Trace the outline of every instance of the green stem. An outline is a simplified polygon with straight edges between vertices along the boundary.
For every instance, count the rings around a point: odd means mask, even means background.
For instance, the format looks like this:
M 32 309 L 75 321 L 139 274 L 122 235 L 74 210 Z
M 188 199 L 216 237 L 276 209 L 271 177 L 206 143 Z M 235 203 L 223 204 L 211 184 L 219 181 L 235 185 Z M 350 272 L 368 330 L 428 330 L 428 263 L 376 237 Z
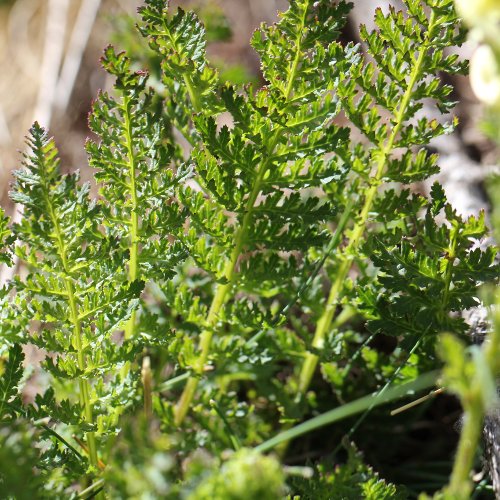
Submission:
M 492 318 L 492 330 L 489 336 L 489 342 L 482 343 L 485 350 L 485 358 L 494 376 L 498 377 L 500 370 L 500 288 L 498 285 L 495 291 L 496 305 L 491 312 Z
M 450 239 L 451 239 L 449 251 L 447 257 L 446 255 L 447 260 L 444 273 L 444 280 L 445 282 L 440 311 L 439 316 L 440 321 L 443 323 L 446 316 L 446 312 L 449 300 L 450 289 L 453 273 L 453 262 L 455 259 L 457 241 L 458 233 L 458 227 L 454 227 L 451 233 Z
M 100 479 L 78 494 L 77 498 L 80 499 L 86 499 L 95 498 L 96 493 L 102 490 L 104 485 L 104 480 Z
M 261 162 L 253 188 L 245 206 L 245 214 L 240 227 L 235 235 L 233 249 L 223 271 L 226 283 L 222 285 L 218 285 L 208 314 L 205 328 L 201 333 L 199 346 L 200 354 L 194 367 L 194 375 L 190 376 L 177 405 L 175 409 L 174 421 L 177 426 L 182 423 L 188 411 L 195 394 L 198 384 L 209 355 L 211 343 L 218 316 L 225 303 L 228 293 L 232 286 L 236 275 L 236 265 L 244 244 L 249 225 L 252 218 L 255 202 L 260 191 L 263 180 L 275 149 L 280 137 L 280 130 L 277 130 L 268 144 L 266 159 Z M 289 99 L 299 65 L 301 53 L 302 37 L 306 21 L 309 2 L 306 4 L 296 40 L 297 51 L 290 69 L 290 74 L 285 93 L 285 100 Z M 188 77 L 184 76 L 184 80 L 195 111 L 199 105 L 196 94 Z
M 124 120 L 125 138 L 128 160 L 131 208 L 130 221 L 129 246 L 130 253 L 128 278 L 130 283 L 138 279 L 139 241 L 139 226 L 138 199 L 136 179 L 137 169 L 137 164 L 133 148 L 132 131 L 132 125 L 130 117 L 130 101 L 128 97 L 124 96 Z M 134 335 L 136 324 L 136 310 L 133 310 L 131 316 L 125 329 L 125 338 L 130 338 Z
M 65 278 L 65 285 L 68 293 L 71 318 L 73 324 L 75 345 L 77 352 L 77 356 L 78 366 L 81 371 L 84 371 L 86 367 L 86 362 L 84 354 L 84 350 L 82 344 L 82 335 L 81 324 L 78 318 L 78 308 L 75 296 L 73 284 L 69 278 Z M 90 386 L 87 379 L 79 378 L 79 386 L 84 406 L 84 414 L 86 422 L 91 425 L 93 424 L 93 410 L 90 399 Z M 88 446 L 90 462 L 93 466 L 98 467 L 98 462 L 96 441 L 94 432 L 87 432 L 86 437 Z
M 63 237 L 59 222 L 48 193 L 48 188 L 44 188 L 46 203 L 49 209 L 49 215 L 53 224 L 57 248 L 65 274 L 64 282 L 68 298 L 68 304 L 70 311 L 71 320 L 73 327 L 73 338 L 77 354 L 77 361 L 79 370 L 83 372 L 86 368 L 86 362 L 82 340 L 82 330 L 81 323 L 79 319 L 78 308 L 74 287 L 70 275 L 67 253 L 67 249 Z M 78 380 L 79 386 L 80 397 L 84 407 L 84 418 L 87 423 L 93 425 L 93 410 L 90 399 L 90 385 L 87 379 L 81 378 Z M 86 439 L 88 446 L 90 463 L 97 469 L 98 465 L 97 448 L 95 436 L 94 432 L 86 432 Z
M 199 112 L 201 107 L 200 100 L 197 93 L 196 92 L 191 81 L 191 80 L 187 74 L 183 74 L 183 80 L 185 84 L 192 105 L 195 112 Z
M 474 400 L 469 401 L 467 409 L 463 417 L 463 426 L 455 459 L 452 474 L 450 479 L 450 483 L 446 490 L 447 497 L 459 500 L 465 500 L 469 498 L 472 490 L 472 483 L 469 476 L 473 465 L 482 428 L 483 412 L 483 406 L 480 398 L 474 398 Z
M 234 246 L 230 256 L 225 265 L 223 273 L 226 283 L 218 285 L 206 320 L 206 326 L 202 332 L 200 338 L 199 348 L 200 354 L 193 368 L 194 374 L 190 376 L 175 410 L 175 424 L 180 425 L 183 421 L 189 409 L 198 385 L 198 381 L 203 372 L 210 350 L 211 343 L 217 319 L 226 299 L 228 293 L 233 283 L 236 273 L 235 272 L 237 261 L 241 253 L 253 212 L 254 205 L 257 197 L 260 191 L 262 180 L 269 164 L 269 159 L 261 163 L 253 189 L 246 203 L 245 212 L 242 223 L 235 235 L 234 242 Z
M 288 101 L 291 95 L 297 71 L 300 61 L 302 55 L 301 51 L 302 41 L 302 37 L 306 22 L 307 18 L 307 14 L 309 7 L 309 0 L 304 7 L 303 13 L 299 29 L 297 31 L 297 36 L 295 42 L 297 48 L 295 56 L 290 68 L 289 73 L 290 77 L 289 77 L 287 85 L 284 96 L 286 101 Z
M 463 425 L 449 485 L 445 490 L 446 497 L 461 500 L 468 499 L 472 489 L 472 483 L 470 479 L 470 473 L 472 469 L 482 429 L 482 425 L 485 413 L 485 402 L 481 393 L 483 381 L 477 374 L 469 385 L 466 393 L 460 396 L 464 410 Z M 498 308 L 493 314 L 493 327 L 487 338 L 483 343 L 481 348 L 484 353 L 484 358 L 493 380 L 497 377 L 500 369 L 499 356 L 500 352 L 500 313 Z M 500 291 L 496 289 L 496 303 L 500 305 Z
M 194 368 L 195 375 L 190 375 L 175 410 L 174 418 L 176 425 L 180 425 L 184 419 L 187 413 L 197 388 L 198 383 L 198 379 L 201 374 L 209 352 L 212 336 L 211 330 L 205 330 L 201 333 L 199 349 L 201 353 Z M 241 248 L 243 241 L 242 227 L 236 236 L 235 241 L 235 245 L 230 259 L 226 264 L 223 274 L 228 283 L 224 285 L 219 285 L 217 289 L 211 305 L 207 319 L 207 324 L 210 329 L 224 302 L 228 290 L 233 278 L 234 270 L 239 253 L 237 255 L 235 251 L 239 246 Z M 191 81 L 188 74 L 184 73 L 182 77 L 192 105 L 195 112 L 199 112 L 200 108 L 200 101 Z M 176 41 L 171 35 L 170 31 L 164 22 L 164 29 L 173 46 L 177 47 Z
M 404 118 L 411 100 L 414 88 L 419 78 L 427 50 L 427 41 L 420 52 L 414 67 L 406 90 L 395 118 L 395 125 L 384 147 L 379 150 L 378 160 L 375 172 L 371 179 L 371 185 L 366 193 L 365 200 L 354 227 L 349 243 L 345 249 L 339 269 L 330 290 L 323 314 L 318 322 L 312 344 L 315 349 L 322 349 L 326 336 L 330 330 L 339 298 L 343 290 L 346 279 L 352 267 L 353 257 L 361 242 L 375 198 L 389 158 L 404 122 Z M 302 367 L 299 379 L 299 393 L 304 394 L 308 389 L 320 358 L 315 354 L 309 351 Z M 435 13 L 432 11 L 429 22 L 428 34 L 434 29 Z

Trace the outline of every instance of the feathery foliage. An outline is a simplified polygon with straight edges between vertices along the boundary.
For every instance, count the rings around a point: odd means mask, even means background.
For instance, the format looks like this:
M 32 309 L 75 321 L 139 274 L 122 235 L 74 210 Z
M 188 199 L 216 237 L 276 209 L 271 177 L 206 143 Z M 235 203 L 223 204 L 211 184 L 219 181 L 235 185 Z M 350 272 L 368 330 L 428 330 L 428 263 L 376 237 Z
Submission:
M 146 72 L 131 72 L 129 59 L 123 53 L 117 54 L 110 45 L 105 51 L 101 62 L 106 71 L 116 79 L 115 88 L 117 98 L 101 92 L 94 104 L 89 120 L 90 129 L 101 138 L 99 144 L 88 140 L 87 149 L 91 166 L 97 169 L 95 177 L 105 204 L 103 219 L 107 234 L 119 241 L 122 248 L 128 250 L 128 276 L 130 283 L 155 279 L 164 279 L 173 273 L 173 268 L 182 257 L 183 252 L 179 245 L 169 249 L 169 237 L 175 228 L 182 224 L 183 220 L 177 204 L 171 202 L 172 189 L 186 174 L 179 164 L 177 172 L 166 168 L 174 157 L 173 146 L 167 141 L 169 125 L 164 119 L 151 91 L 146 90 L 147 76 Z M 135 309 L 126 332 L 128 337 L 133 336 L 136 326 Z
M 294 252 L 303 251 L 326 242 L 323 225 L 338 209 L 321 188 L 326 179 L 336 178 L 341 182 L 345 172 L 340 157 L 325 159 L 325 153 L 344 150 L 349 132 L 331 122 L 340 110 L 338 99 L 332 98 L 331 90 L 347 65 L 341 46 L 335 41 L 349 9 L 346 4 L 313 7 L 311 2 L 294 2 L 275 29 L 265 27 L 254 35 L 251 43 L 262 57 L 262 70 L 270 84 L 255 92 L 251 89 L 243 95 L 227 84 L 215 93 L 216 74 L 205 61 L 206 42 L 202 25 L 180 9 L 176 15 L 170 16 L 164 2 L 152 0 L 140 10 L 144 23 L 141 31 L 149 37 L 151 47 L 163 57 L 162 70 L 167 97 L 173 104 L 166 109 L 169 117 L 187 139 L 198 138 L 191 155 L 199 188 L 181 187 L 179 198 L 189 213 L 191 223 L 188 233 L 180 235 L 197 265 L 210 274 L 218 284 L 205 318 L 200 318 L 199 325 L 206 327 L 200 332 L 199 354 L 193 368 L 197 375 L 190 378 L 176 411 L 176 423 L 182 422 L 194 396 L 200 375 L 209 359 L 212 339 L 229 298 L 246 285 L 252 291 L 256 278 L 254 269 L 273 269 L 260 287 L 260 293 L 268 297 L 290 285 L 290 269 L 297 266 Z M 240 300 L 229 314 L 237 317 L 241 328 L 247 327 L 244 323 L 245 311 L 259 308 L 258 302 Z M 231 113 L 233 126 L 223 125 L 219 131 L 214 115 L 223 111 Z M 183 108 L 184 123 L 177 119 L 178 108 Z M 317 196 L 319 188 L 323 191 L 322 200 Z M 276 67 L 278 57 L 284 67 Z M 252 317 L 248 329 L 256 324 Z
M 338 91 L 346 116 L 366 139 L 362 144 L 353 144 L 352 171 L 355 175 L 356 191 L 359 209 L 352 214 L 354 225 L 348 236 L 348 242 L 335 259 L 330 292 L 316 328 L 312 346 L 321 349 L 330 330 L 336 309 L 344 294 L 355 286 L 348 277 L 354 263 L 373 258 L 371 250 L 363 251 L 363 243 L 368 240 L 367 235 L 375 233 L 384 247 L 386 238 L 400 238 L 412 234 L 411 221 L 418 220 L 422 201 L 404 192 L 397 194 L 392 190 L 381 190 L 382 184 L 395 182 L 405 184 L 426 179 L 438 171 L 437 157 L 422 148 L 434 138 L 451 130 L 449 126 L 416 114 L 423 108 L 425 99 L 433 99 L 440 112 L 447 112 L 454 104 L 449 98 L 452 88 L 441 83 L 437 72 L 452 74 L 463 73 L 467 64 L 457 61 L 457 55 L 444 56 L 444 48 L 462 43 L 464 36 L 451 2 L 428 2 L 429 12 L 424 11 L 420 2 L 406 1 L 407 15 L 392 9 L 387 15 L 377 8 L 375 15 L 376 29 L 370 33 L 363 25 L 359 32 L 371 60 L 358 54 Z M 300 391 L 305 392 L 309 386 L 318 360 L 317 354 L 311 353 L 306 357 L 300 377 Z M 391 265 L 391 251 L 387 254 L 378 254 L 373 263 L 383 272 Z M 403 289 L 397 291 L 403 296 L 410 296 L 411 286 L 409 280 L 402 283 Z M 422 292 L 434 300 L 432 288 Z M 387 323 L 384 328 L 387 333 L 396 333 Z M 363 295 L 358 299 L 363 303 Z
M 13 236 L 9 228 L 8 223 L 8 219 L 5 215 L 4 210 L 0 208 L 0 262 L 7 265 L 11 264 L 11 257 L 9 253 L 9 248 L 13 241 Z
M 294 479 L 293 484 L 301 494 L 301 498 L 329 498 L 333 500 L 349 498 L 361 498 L 373 500 L 394 500 L 407 498 L 407 492 L 378 478 L 376 473 L 365 464 L 362 456 L 353 445 L 346 443 L 345 445 L 348 456 L 346 463 L 337 467 L 332 464 L 320 464 L 315 472 L 317 477 L 312 489 L 308 481 L 300 479 Z
M 428 196 L 414 186 L 439 171 L 438 158 L 427 148 L 433 139 L 454 129 L 454 118 L 435 119 L 436 110 L 448 115 L 454 105 L 451 86 L 441 77 L 466 73 L 467 65 L 449 50 L 465 39 L 451 0 L 405 0 L 405 12 L 375 10 L 375 31 L 360 27 L 361 45 L 343 41 L 350 4 L 342 0 L 293 0 L 276 24 L 257 29 L 250 42 L 260 58 L 263 87 L 226 83 L 207 57 L 207 30 L 194 12 L 172 11 L 167 0 L 146 0 L 140 10 L 139 32 L 146 42 L 132 58 L 108 45 L 101 61 L 115 88 L 98 94 L 89 117 L 90 130 L 98 137 L 86 145 L 99 196 L 75 174 L 61 174 L 56 145 L 37 123 L 31 128 L 23 169 L 16 171 L 11 198 L 24 207 L 22 222 L 12 225 L 0 210 L 0 262 L 10 266 L 15 251 L 24 269 L 0 291 L 1 356 L 5 356 L 0 381 L 0 420 L 16 431 L 0 457 L 22 457 L 30 436 L 38 443 L 19 463 L 20 470 L 36 469 L 38 496 L 67 498 L 80 484 L 80 498 L 276 498 L 287 494 L 314 497 L 405 498 L 406 490 L 381 479 L 349 443 L 343 465 L 338 446 L 332 455 L 339 466 L 289 467 L 253 448 L 277 435 L 300 436 L 290 427 L 314 415 L 337 411 L 331 408 L 353 401 L 343 418 L 366 409 L 358 422 L 337 423 L 324 447 L 335 448 L 345 433 L 351 436 L 370 411 L 376 424 L 387 416 L 365 394 L 377 392 L 384 402 L 408 393 L 404 382 L 427 388 L 441 364 L 435 352 L 436 337 L 445 330 L 464 335 L 468 327 L 460 313 L 479 304 L 478 286 L 499 280 L 495 247 L 477 244 L 488 234 L 484 215 L 462 219 L 450 206 L 441 185 L 434 183 Z M 23 400 L 20 387 L 30 373 L 23 365 L 23 346 L 40 348 L 45 358 L 41 368 L 49 383 L 30 403 Z M 305 424 L 309 431 L 328 422 L 316 416 Z M 307 441 L 296 440 L 293 451 L 309 454 Z M 376 339 L 385 339 L 390 349 L 377 349 Z M 149 65 L 148 71 L 136 70 L 137 61 Z M 18 498 L 14 480 L 7 491 Z M 444 374 L 453 386 L 452 366 Z M 283 462 L 289 456 L 281 439 Z
M 36 123 L 31 130 L 28 144 L 31 151 L 25 156 L 24 169 L 15 172 L 16 180 L 10 198 L 24 206 L 24 216 L 22 222 L 13 228 L 19 242 L 15 252 L 30 269 L 25 279 L 15 278 L 16 299 L 24 301 L 31 320 L 40 322 L 41 328 L 30 337 L 30 342 L 54 354 L 46 358 L 44 366 L 57 379 L 66 379 L 78 384 L 80 398 L 70 415 L 81 413 L 86 428 L 91 465 L 97 466 L 95 431 L 102 432 L 109 424 L 96 425 L 96 413 L 106 415 L 115 420 L 121 409 L 103 404 L 103 398 L 125 390 L 117 384 L 107 387 L 104 382 L 92 387 L 88 379 L 101 378 L 110 371 L 115 372 L 128 356 L 128 348 L 115 344 L 112 335 L 130 316 L 142 286 L 116 280 L 116 276 L 123 274 L 125 259 L 114 239 L 105 237 L 100 230 L 100 206 L 89 200 L 89 185 L 78 185 L 78 174 L 61 175 L 55 144 Z M 130 385 L 130 381 L 124 381 L 124 386 Z

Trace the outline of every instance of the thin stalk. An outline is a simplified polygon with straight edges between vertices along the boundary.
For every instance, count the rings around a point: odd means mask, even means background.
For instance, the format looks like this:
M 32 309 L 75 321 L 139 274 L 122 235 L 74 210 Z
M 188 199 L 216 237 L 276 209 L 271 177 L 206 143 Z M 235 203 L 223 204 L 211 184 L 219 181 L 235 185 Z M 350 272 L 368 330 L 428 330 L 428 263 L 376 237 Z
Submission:
M 479 397 L 469 401 L 468 408 L 465 412 L 463 419 L 463 426 L 451 476 L 449 485 L 446 490 L 446 494 L 451 498 L 458 500 L 465 500 L 469 498 L 472 491 L 472 483 L 470 479 L 470 472 L 473 466 L 482 427 L 482 423 L 484 415 L 482 402 Z
M 77 498 L 82 499 L 86 499 L 95 498 L 96 493 L 97 493 L 103 489 L 104 484 L 104 480 L 100 479 L 78 494 Z
M 492 371 L 494 376 L 497 376 L 500 371 L 500 287 L 497 287 L 495 294 L 496 294 L 496 307 L 492 311 L 492 318 L 493 328 L 489 336 L 490 341 L 483 344 L 485 351 L 485 358 Z
M 190 372 L 187 372 L 180 375 L 167 380 L 160 385 L 157 389 L 157 392 L 161 392 L 169 390 L 181 382 L 188 379 L 190 375 Z
M 188 411 L 197 388 L 199 379 L 203 372 L 209 354 L 215 326 L 220 312 L 226 300 L 227 295 L 233 284 L 236 274 L 236 264 L 241 253 L 253 212 L 255 202 L 261 187 L 262 180 L 270 161 L 268 160 L 261 163 L 253 189 L 247 201 L 245 208 L 245 214 L 241 226 L 236 232 L 234 240 L 234 246 L 230 256 L 225 265 L 223 272 L 226 282 L 218 285 L 207 317 L 205 329 L 201 333 L 199 345 L 200 354 L 193 368 L 194 374 L 190 376 L 179 401 L 175 409 L 175 424 L 180 425 L 183 421 Z
M 43 424 L 39 425 L 47 432 L 53 436 L 69 449 L 69 450 L 73 452 L 79 460 L 82 460 L 83 458 L 81 454 L 65 439 L 62 436 L 47 425 Z M 36 421 L 33 425 L 37 425 Z
M 211 343 L 218 316 L 226 301 L 228 293 L 232 287 L 236 276 L 236 267 L 238 259 L 242 251 L 249 225 L 252 219 L 255 202 L 261 189 L 262 182 L 279 139 L 281 130 L 277 130 L 268 144 L 266 159 L 261 162 L 253 188 L 245 206 L 245 214 L 240 227 L 235 234 L 233 250 L 224 267 L 223 274 L 227 283 L 218 285 L 208 314 L 205 328 L 201 334 L 199 346 L 200 355 L 193 367 L 194 375 L 190 376 L 177 405 L 175 409 L 174 421 L 176 425 L 181 425 L 188 411 L 195 394 L 199 380 L 209 355 Z M 302 37 L 306 21 L 309 1 L 304 9 L 304 11 L 296 40 L 296 55 L 290 67 L 290 75 L 285 92 L 284 99 L 288 101 L 292 92 L 294 82 L 300 61 Z M 199 104 L 196 94 L 188 78 L 184 78 L 195 112 Z
M 413 354 L 417 349 L 425 335 L 427 331 L 426 329 L 415 343 L 403 362 L 399 365 L 390 377 L 385 384 L 376 394 L 381 397 L 389 390 L 391 385 L 396 379 L 399 374 L 403 368 L 407 363 Z M 370 405 L 356 421 L 346 434 L 345 436 L 348 440 L 364 421 L 368 416 L 374 407 Z M 341 447 L 341 443 L 333 450 L 332 455 L 334 456 L 338 453 Z
M 472 491 L 473 487 L 470 476 L 482 430 L 482 425 L 485 414 L 485 402 L 481 393 L 482 383 L 480 376 L 475 376 L 466 394 L 460 395 L 464 409 L 463 425 L 449 485 L 444 491 L 450 498 L 467 499 Z M 497 378 L 500 367 L 499 359 L 500 341 L 500 314 L 497 309 L 493 314 L 493 327 L 482 347 L 487 368 L 491 373 L 493 379 Z M 497 298 L 496 303 L 500 304 L 500 293 L 497 289 Z
M 421 375 L 415 380 L 406 384 L 393 386 L 383 393 L 379 391 L 368 395 L 354 401 L 341 406 L 284 431 L 255 447 L 256 451 L 263 453 L 275 448 L 281 444 L 322 427 L 364 411 L 408 395 L 418 391 L 426 389 L 434 385 L 439 375 L 438 370 Z
M 330 290 L 323 314 L 318 322 L 313 340 L 312 347 L 316 349 L 323 349 L 325 338 L 330 330 L 336 307 L 347 277 L 352 267 L 354 253 L 358 249 L 365 231 L 369 215 L 372 208 L 377 191 L 386 168 L 387 162 L 404 122 L 404 117 L 411 100 L 414 88 L 419 78 L 427 50 L 427 41 L 419 54 L 414 67 L 406 90 L 395 118 L 395 125 L 385 145 L 380 151 L 378 162 L 376 166 L 375 174 L 371 180 L 371 185 L 366 194 L 364 203 L 352 232 L 350 240 L 345 250 L 338 272 Z M 317 366 L 319 357 L 310 351 L 306 356 L 299 378 L 299 393 L 304 394 L 308 389 Z M 435 15 L 432 11 L 429 22 L 428 34 L 433 31 L 435 22 Z
M 342 379 L 346 379 L 349 374 L 352 367 L 354 363 L 359 357 L 363 351 L 364 348 L 369 345 L 369 344 L 374 338 L 376 334 L 372 334 L 368 336 L 355 352 L 349 359 L 347 364 L 345 366 L 342 371 Z M 338 315 L 340 317 L 342 313 Z
M 136 179 L 137 171 L 137 164 L 133 148 L 132 133 L 132 124 L 130 118 L 130 100 L 125 95 L 124 100 L 124 117 L 125 139 L 127 150 L 129 174 L 131 209 L 130 220 L 129 249 L 130 253 L 128 278 L 130 283 L 138 279 L 139 241 L 139 226 L 138 199 Z M 125 329 L 125 338 L 130 338 L 134 335 L 136 324 L 136 309 L 131 312 L 131 316 Z
M 413 408 L 439 395 L 444 393 L 444 388 L 439 388 L 431 391 L 426 395 L 417 399 L 390 412 L 390 416 L 394 416 Z
M 53 429 L 47 425 L 50 420 L 49 416 L 41 419 L 34 420 L 28 416 L 25 409 L 4 400 L 3 404 L 4 404 L 16 412 L 23 415 L 23 417 L 31 420 L 34 426 L 43 428 L 47 432 L 51 435 L 58 440 L 71 451 L 72 451 L 79 460 L 83 459 L 82 455 L 62 436 Z
M 351 217 L 351 214 L 354 203 L 354 197 L 350 197 L 343 211 L 342 215 L 326 249 L 321 259 L 316 262 L 312 272 L 308 277 L 299 287 L 294 297 L 279 311 L 275 315 L 269 324 L 274 327 L 282 317 L 298 302 L 305 290 L 309 288 L 323 267 L 330 255 L 340 244 L 342 235 Z M 255 345 L 266 332 L 266 330 L 262 329 L 252 336 L 246 343 L 247 346 Z M 341 314 L 337 320 L 340 326 L 344 321 L 348 321 L 352 316 L 351 310 L 345 314 Z
M 238 437 L 232 428 L 223 412 L 219 408 L 215 401 L 211 401 L 212 408 L 214 412 L 218 415 L 222 422 L 226 432 L 225 432 L 229 439 L 234 450 L 235 451 L 240 450 L 242 446 L 240 441 Z
M 141 373 L 141 377 L 143 389 L 144 414 L 147 420 L 150 420 L 152 416 L 152 374 L 150 357 L 146 356 L 143 360 L 142 368 Z

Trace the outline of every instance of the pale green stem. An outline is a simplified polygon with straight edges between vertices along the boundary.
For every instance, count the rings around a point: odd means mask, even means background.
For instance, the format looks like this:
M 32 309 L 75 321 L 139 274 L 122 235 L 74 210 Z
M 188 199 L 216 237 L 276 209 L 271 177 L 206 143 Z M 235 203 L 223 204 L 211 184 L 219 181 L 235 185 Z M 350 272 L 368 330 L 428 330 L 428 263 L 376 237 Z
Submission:
M 176 425 L 181 425 L 189 409 L 197 388 L 199 379 L 202 374 L 209 355 L 211 343 L 218 316 L 224 305 L 235 278 L 237 261 L 242 251 L 249 225 L 252 218 L 255 202 L 260 191 L 263 179 L 269 165 L 270 158 L 279 140 L 279 129 L 269 143 L 267 159 L 261 162 L 253 188 L 246 204 L 242 223 L 234 238 L 234 245 L 230 257 L 226 263 L 223 272 L 226 282 L 222 285 L 218 285 L 208 314 L 205 328 L 201 333 L 199 346 L 200 354 L 193 369 L 194 375 L 190 376 L 176 407 L 174 419 Z M 297 51 L 290 68 L 290 75 L 284 96 L 286 101 L 290 97 L 300 60 L 302 36 L 307 16 L 308 5 L 304 8 L 304 12 L 296 41 Z M 197 111 L 198 101 L 188 78 L 184 78 L 193 106 Z
M 499 375 L 500 369 L 500 287 L 497 285 L 495 292 L 496 298 L 496 306 L 492 311 L 492 331 L 488 337 L 490 341 L 483 345 L 485 350 L 485 357 L 495 377 Z
M 483 417 L 484 418 L 483 405 L 480 397 L 477 397 L 466 403 L 466 410 L 463 417 L 463 425 L 449 486 L 446 489 L 447 498 L 458 500 L 465 500 L 470 498 L 470 494 L 472 490 L 472 483 L 470 479 L 470 473 L 472 469 L 481 433 Z
M 225 265 L 223 275 L 227 283 L 218 285 L 208 314 L 205 327 L 201 334 L 200 339 L 199 348 L 200 354 L 193 367 L 194 375 L 190 376 L 179 401 L 175 409 L 175 421 L 176 425 L 180 425 L 184 419 L 189 409 L 198 385 L 198 381 L 203 372 L 204 367 L 207 361 L 209 353 L 214 330 L 219 314 L 225 302 L 227 294 L 232 286 L 236 273 L 235 272 L 237 261 L 241 253 L 251 219 L 255 202 L 261 187 L 262 180 L 268 165 L 268 160 L 261 163 L 253 189 L 247 201 L 245 209 L 245 214 L 241 226 L 236 232 L 234 240 L 234 246 L 230 256 Z
M 131 209 L 130 218 L 129 249 L 130 253 L 129 262 L 129 269 L 128 276 L 129 282 L 133 282 L 138 279 L 139 243 L 139 227 L 138 198 L 136 181 L 137 167 L 135 154 L 133 149 L 132 128 L 132 124 L 130 118 L 130 103 L 128 97 L 124 96 L 124 119 L 125 139 L 127 150 L 129 174 Z M 125 329 L 125 338 L 130 338 L 134 335 L 136 324 L 136 310 L 133 310 L 130 318 Z
M 404 121 L 404 117 L 411 100 L 414 88 L 419 78 L 427 50 L 426 41 L 416 61 L 406 90 L 395 118 L 395 125 L 385 145 L 379 152 L 379 158 L 374 175 L 371 180 L 371 185 L 366 194 L 364 203 L 352 232 L 350 240 L 344 252 L 340 266 L 331 288 L 322 316 L 318 322 L 312 344 L 315 349 L 322 349 L 326 336 L 330 330 L 338 301 L 342 293 L 345 282 L 351 269 L 354 255 L 360 244 L 367 225 L 369 215 L 389 158 Z M 318 355 L 308 352 L 302 367 L 299 380 L 299 392 L 303 394 L 308 390 L 319 360 Z M 434 29 L 435 15 L 433 11 L 429 21 L 428 33 Z
M 89 496 L 89 494 L 95 493 L 97 491 L 102 490 L 102 489 L 104 485 L 104 480 L 100 479 L 78 494 L 77 498 L 81 499 L 85 499 L 94 498 Z
M 54 228 L 56 243 L 66 277 L 64 278 L 73 329 L 73 337 L 77 354 L 77 358 L 78 368 L 83 372 L 86 368 L 86 363 L 82 341 L 82 331 L 81 324 L 78 313 L 78 306 L 72 281 L 70 277 L 69 266 L 67 258 L 67 251 L 58 219 L 54 211 L 50 198 L 46 189 L 45 190 L 46 203 L 49 208 L 49 212 Z M 90 399 L 90 385 L 87 379 L 81 378 L 78 380 L 79 386 L 80 398 L 84 408 L 84 419 L 89 425 L 93 425 L 93 411 Z M 90 463 L 97 469 L 98 465 L 97 446 L 94 432 L 86 432 L 86 438 L 88 446 Z
M 445 490 L 447 497 L 459 500 L 468 499 L 472 488 L 470 477 L 481 433 L 485 410 L 481 392 L 481 380 L 474 377 L 467 394 L 462 395 L 461 399 L 464 409 L 463 425 L 449 485 Z M 493 329 L 483 343 L 484 358 L 493 377 L 496 378 L 500 369 L 499 357 L 500 353 L 500 313 L 498 308 L 493 314 Z M 497 288 L 497 308 L 500 303 L 500 293 Z
M 151 419 L 152 415 L 152 385 L 153 387 L 151 364 L 150 357 L 146 356 L 143 360 L 142 368 L 141 373 L 141 377 L 143 389 L 143 393 L 144 413 L 147 420 Z
M 186 73 L 183 76 L 183 80 L 186 86 L 187 91 L 191 101 L 191 103 L 195 112 L 199 112 L 201 106 L 200 101 L 198 95 L 195 90 L 189 77 Z
M 445 284 L 443 294 L 441 305 L 440 316 L 440 321 L 444 321 L 449 300 L 450 289 L 453 272 L 453 262 L 455 259 L 458 232 L 458 228 L 454 227 L 451 232 L 450 240 L 450 246 L 448 254 L 446 257 L 447 260 L 444 275 Z
M 82 334 L 80 321 L 78 319 L 78 310 L 73 287 L 70 278 L 65 278 L 65 284 L 68 295 L 72 322 L 73 324 L 75 345 L 77 352 L 77 356 L 78 366 L 81 371 L 85 371 L 86 367 L 86 362 L 82 345 Z M 91 425 L 93 424 L 93 411 L 90 399 L 90 386 L 87 379 L 80 378 L 79 383 L 80 393 L 82 397 L 84 408 L 84 414 L 86 422 Z M 90 462 L 94 467 L 98 466 L 97 446 L 94 432 L 87 432 L 86 437 L 88 447 Z

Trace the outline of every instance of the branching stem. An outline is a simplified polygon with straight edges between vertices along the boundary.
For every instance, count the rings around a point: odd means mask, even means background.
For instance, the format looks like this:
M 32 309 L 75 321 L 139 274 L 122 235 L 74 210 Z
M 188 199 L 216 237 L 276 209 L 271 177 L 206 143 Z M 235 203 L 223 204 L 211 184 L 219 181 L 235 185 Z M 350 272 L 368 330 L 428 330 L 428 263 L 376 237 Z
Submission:
M 416 61 L 405 92 L 395 118 L 395 125 L 384 147 L 379 150 L 378 158 L 375 173 L 371 180 L 371 184 L 366 194 L 364 203 L 352 232 L 351 238 L 344 251 L 336 277 L 332 284 L 323 314 L 318 322 L 312 344 L 315 349 L 323 349 L 325 338 L 331 327 L 339 297 L 340 297 L 347 277 L 352 267 L 354 255 L 362 240 L 377 191 L 386 168 L 387 161 L 393 149 L 402 126 L 415 86 L 418 82 L 427 51 L 428 44 L 436 21 L 434 12 L 432 12 L 429 20 L 428 35 Z M 308 390 L 319 360 L 316 354 L 309 352 L 306 356 L 299 378 L 299 392 L 303 394 Z
M 236 274 L 236 267 L 238 259 L 242 251 L 249 225 L 251 221 L 254 205 L 261 188 L 261 184 L 269 163 L 269 160 L 261 162 L 253 188 L 245 207 L 245 214 L 240 227 L 235 233 L 233 250 L 224 267 L 223 274 L 226 282 L 217 286 L 207 318 L 205 328 L 202 332 L 200 337 L 199 348 L 200 354 L 194 367 L 193 365 L 194 374 L 190 376 L 175 410 L 175 421 L 176 425 L 180 425 L 183 421 L 188 411 L 197 388 L 199 379 L 202 374 L 209 355 L 211 343 L 214 331 L 219 314 L 226 300 L 229 291 L 233 284 Z
M 219 314 L 226 300 L 235 278 L 237 262 L 242 250 L 251 221 L 256 200 L 260 192 L 263 180 L 270 163 L 272 155 L 280 138 L 280 130 L 277 129 L 267 146 L 267 155 L 259 167 L 252 191 L 248 197 L 241 226 L 235 233 L 233 249 L 223 271 L 226 283 L 218 285 L 208 314 L 205 328 L 201 333 L 199 346 L 200 354 L 194 367 L 194 375 L 190 376 L 175 410 L 175 425 L 181 425 L 189 409 L 197 388 L 199 379 L 203 371 L 209 355 L 213 334 Z M 306 22 L 309 2 L 307 2 L 301 19 L 301 23 L 297 31 L 296 46 L 296 54 L 291 67 L 285 93 L 285 101 L 290 98 L 300 61 L 302 40 Z M 196 94 L 190 85 L 185 82 L 195 110 L 198 102 L 193 98 Z
M 86 363 L 82 339 L 82 329 L 78 311 L 78 304 L 75 295 L 75 290 L 70 275 L 66 244 L 64 240 L 59 221 L 49 196 L 47 187 L 43 186 L 43 190 L 50 216 L 54 229 L 55 241 L 64 271 L 65 275 L 64 281 L 68 299 L 68 303 L 73 330 L 73 337 L 74 343 L 77 353 L 77 361 L 79 370 L 83 372 L 86 368 Z M 93 425 L 93 411 L 90 396 L 90 386 L 88 380 L 80 377 L 78 381 L 79 385 L 80 398 L 84 408 L 84 416 L 86 423 Z M 97 469 L 98 465 L 97 446 L 94 432 L 86 432 L 86 438 L 88 445 L 90 463 Z

